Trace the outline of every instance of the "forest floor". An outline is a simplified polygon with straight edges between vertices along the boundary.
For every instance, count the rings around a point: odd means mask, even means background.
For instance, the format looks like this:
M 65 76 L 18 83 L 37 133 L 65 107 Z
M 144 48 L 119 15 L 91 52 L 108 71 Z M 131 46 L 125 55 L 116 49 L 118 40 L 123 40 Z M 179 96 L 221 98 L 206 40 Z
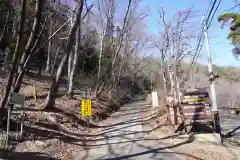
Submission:
M 126 116 L 124 113 L 121 109 L 113 114 L 106 110 L 108 104 L 95 100 L 93 103 L 93 113 L 105 113 L 105 116 L 98 120 L 94 119 L 90 120 L 91 123 L 87 123 L 86 119 L 81 117 L 81 113 L 80 102 L 83 97 L 82 92 L 78 92 L 78 89 L 72 100 L 63 95 L 66 93 L 64 86 L 60 88 L 59 96 L 56 100 L 56 106 L 51 110 L 43 110 L 38 107 L 42 105 L 50 87 L 51 80 L 46 78 L 39 79 L 38 77 L 26 76 L 20 92 L 24 94 L 26 98 L 24 116 L 24 126 L 23 128 L 24 134 L 22 139 L 17 139 L 13 134 L 11 135 L 13 148 L 10 153 L 3 149 L 0 150 L 0 157 L 4 159 L 33 159 L 38 160 L 58 159 L 65 160 L 72 159 L 74 155 L 85 152 L 98 143 L 94 135 L 98 135 L 102 133 L 103 129 L 108 130 L 109 127 L 105 128 L 101 127 L 105 124 L 112 124 L 115 115 L 125 116 L 121 121 L 127 121 L 126 117 L 130 119 L 134 119 L 133 115 L 135 116 L 139 114 L 144 117 L 152 115 L 153 111 L 149 107 L 141 106 L 142 110 L 136 114 L 126 114 L 132 111 L 125 110 Z M 239 159 L 240 155 L 239 148 L 240 146 L 238 142 L 230 142 L 232 137 L 226 139 L 222 145 L 196 142 L 183 143 L 176 138 L 177 136 L 173 134 L 169 125 L 165 124 L 165 114 L 163 113 L 156 118 L 144 120 L 140 128 L 150 131 L 141 133 L 135 131 L 137 135 L 143 136 L 141 140 L 143 144 L 148 144 L 152 151 L 157 151 L 156 147 L 160 145 L 161 152 L 169 152 L 160 154 L 161 157 L 163 155 L 167 158 L 171 152 L 170 158 L 174 158 L 182 157 L 185 159 L 229 160 Z M 14 120 L 10 124 L 11 129 L 11 133 L 19 131 L 19 124 Z M 132 109 L 127 106 L 135 106 L 133 107 L 136 111 L 139 106 L 131 102 L 129 104 L 123 105 L 123 110 L 125 108 Z M 6 84 L 6 80 L 7 74 L 1 73 L 1 78 L 0 80 L 2 85 Z M 135 147 L 135 152 L 141 151 L 145 153 L 146 147 Z M 231 130 L 235 128 L 227 125 L 226 129 Z M 118 132 L 122 131 L 121 127 L 114 129 Z M 225 116 L 225 120 L 222 121 L 225 123 L 229 116 Z M 170 150 L 165 151 L 164 147 L 170 148 Z M 181 156 L 172 156 L 173 153 Z M 114 123 L 120 121 L 115 119 Z M 135 127 L 134 130 L 139 129 L 139 127 Z M 37 98 L 33 98 L 35 93 Z M 109 115 L 111 118 L 106 119 Z M 133 138 L 136 136 L 132 136 L 129 138 Z M 122 124 L 118 126 L 125 125 L 126 124 Z M 152 153 L 148 151 L 147 153 Z
M 192 130 L 188 133 L 189 137 L 184 137 L 181 135 L 172 132 L 172 128 L 168 125 L 164 126 L 163 124 L 161 127 L 160 124 L 166 119 L 166 115 L 161 116 L 161 117 L 150 120 L 148 125 L 144 127 L 151 128 L 156 128 L 154 131 L 150 132 L 153 136 L 157 136 L 159 140 L 158 142 L 170 148 L 172 152 L 179 155 L 183 157 L 184 160 L 240 160 L 240 142 L 235 139 L 235 134 L 239 133 L 233 133 L 232 137 L 227 137 L 223 138 L 223 143 L 216 143 L 210 130 L 205 126 L 202 128 L 197 128 L 197 130 Z M 221 121 L 223 132 L 223 135 L 225 135 L 236 128 L 234 127 L 236 126 L 224 125 L 224 120 Z M 204 140 L 196 138 L 197 134 L 203 134 L 207 138 Z M 225 121 L 231 119 L 225 118 Z M 157 129 L 155 126 L 160 126 Z M 227 129 L 229 130 L 224 130 Z
M 84 92 L 75 88 L 75 95 L 70 99 L 63 94 L 67 93 L 63 84 L 60 88 L 59 96 L 56 100 L 56 104 L 54 108 L 50 110 L 46 110 L 40 109 L 44 102 L 51 84 L 51 78 L 42 76 L 40 77 L 33 75 L 29 76 L 26 76 L 21 88 L 20 93 L 25 95 L 24 118 L 24 123 L 23 130 L 24 134 L 22 139 L 18 139 L 15 137 L 16 133 L 20 131 L 20 123 L 12 119 L 10 126 L 10 130 L 12 141 L 14 155 L 18 156 L 20 160 L 21 157 L 30 156 L 30 159 L 41 157 L 40 159 L 45 155 L 48 157 L 53 157 L 59 159 L 67 159 L 72 156 L 73 152 L 75 152 L 83 150 L 86 143 L 91 143 L 91 138 L 86 136 L 98 130 L 97 122 L 108 115 L 110 111 L 106 109 L 108 104 L 109 103 L 97 100 L 93 100 L 93 105 L 92 112 L 94 115 L 102 113 L 101 119 L 93 119 L 88 122 L 85 118 L 81 117 L 81 101 L 84 97 Z M 1 72 L 1 94 L 3 94 L 2 86 L 6 86 L 6 81 L 7 73 Z M 8 156 L 6 151 L 3 148 L 0 153 L 0 157 L 4 157 Z M 6 130 L 2 132 L 2 139 L 4 139 Z M 41 153 L 41 155 L 36 155 L 32 153 Z

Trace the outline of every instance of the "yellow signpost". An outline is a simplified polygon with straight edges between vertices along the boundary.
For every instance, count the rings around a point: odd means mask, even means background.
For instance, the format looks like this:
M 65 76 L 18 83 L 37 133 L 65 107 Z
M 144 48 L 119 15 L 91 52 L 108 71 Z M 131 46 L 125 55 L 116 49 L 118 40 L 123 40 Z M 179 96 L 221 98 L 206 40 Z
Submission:
M 92 104 L 91 100 L 82 100 L 81 103 L 81 111 L 82 117 L 90 117 L 92 114 L 92 110 L 91 106 L 92 108 Z
M 200 98 L 184 98 L 183 101 L 184 103 L 189 102 L 201 101 L 205 101 L 209 99 L 207 98 L 202 98 L 198 97 Z

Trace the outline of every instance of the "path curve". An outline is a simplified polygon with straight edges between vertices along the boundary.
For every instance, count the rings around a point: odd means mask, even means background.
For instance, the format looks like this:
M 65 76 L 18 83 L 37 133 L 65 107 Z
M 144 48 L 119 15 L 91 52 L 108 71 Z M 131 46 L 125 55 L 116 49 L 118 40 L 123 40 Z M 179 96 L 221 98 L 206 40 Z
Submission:
M 81 152 L 74 155 L 74 160 L 111 160 L 130 159 L 145 160 L 147 159 L 152 160 L 156 159 L 167 160 L 182 160 L 183 158 L 175 153 L 167 147 L 157 141 L 157 137 L 155 137 L 149 132 L 143 131 L 143 119 L 144 119 L 152 114 L 152 110 L 151 107 L 146 107 L 146 102 L 136 102 L 121 107 L 119 111 L 113 114 L 106 120 L 101 123 L 103 127 L 101 131 L 103 134 L 97 137 L 96 144 L 88 146 L 88 150 L 81 151 Z M 145 114 L 148 113 L 149 115 Z

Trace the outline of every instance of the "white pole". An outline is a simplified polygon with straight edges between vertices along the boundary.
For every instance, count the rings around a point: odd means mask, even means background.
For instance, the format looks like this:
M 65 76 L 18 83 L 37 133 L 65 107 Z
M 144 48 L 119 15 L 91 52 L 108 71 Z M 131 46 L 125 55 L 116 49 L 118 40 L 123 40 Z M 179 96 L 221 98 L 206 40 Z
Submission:
M 151 70 L 150 80 L 151 79 L 150 81 L 151 85 L 151 91 L 153 91 L 153 86 L 152 82 L 153 84 L 152 72 Z
M 204 32 L 206 44 L 206 48 L 208 56 L 208 67 L 211 84 L 210 87 L 211 91 L 212 105 L 212 110 L 214 111 L 218 111 L 217 102 L 216 96 L 215 85 L 214 76 L 212 66 L 212 60 L 211 55 L 209 42 L 207 28 L 206 21 L 205 19 L 203 24 L 204 28 Z
M 204 32 L 206 44 L 206 46 L 208 57 L 208 65 L 209 75 L 209 79 L 211 83 L 210 87 L 211 91 L 212 107 L 213 114 L 214 118 L 214 124 L 215 132 L 220 134 L 221 136 L 221 129 L 219 121 L 219 113 L 217 105 L 216 93 L 215 88 L 215 79 L 212 67 L 212 60 L 211 55 L 209 42 L 207 28 L 207 23 L 204 15 L 203 26 Z

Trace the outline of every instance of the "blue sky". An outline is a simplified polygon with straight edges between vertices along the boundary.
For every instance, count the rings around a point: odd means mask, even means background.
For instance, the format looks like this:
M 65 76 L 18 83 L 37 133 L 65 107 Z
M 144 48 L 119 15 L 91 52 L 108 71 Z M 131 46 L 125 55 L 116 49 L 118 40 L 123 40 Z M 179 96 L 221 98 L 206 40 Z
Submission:
M 228 33 L 228 27 L 226 26 L 222 29 L 220 28 L 220 24 L 217 20 L 217 17 L 226 10 L 234 6 L 234 0 L 222 0 L 217 12 L 216 13 L 211 26 L 208 31 L 213 64 L 224 66 L 236 66 L 240 67 L 240 61 L 238 61 L 232 56 L 231 49 L 233 48 L 228 39 L 226 38 Z M 146 22 L 148 27 L 146 28 L 146 32 L 151 35 L 155 35 L 158 30 L 159 25 L 157 24 L 158 18 L 158 8 L 164 7 L 167 15 L 169 15 L 169 19 L 177 10 L 180 10 L 192 7 L 196 10 L 196 16 L 192 23 L 198 27 L 200 27 L 202 16 L 206 12 L 210 2 L 210 0 L 142 0 L 140 5 L 144 6 L 147 5 L 151 7 L 151 15 L 147 18 Z M 199 59 L 200 63 L 207 64 L 207 55 L 205 46 L 203 46 L 202 50 L 204 58 Z M 119 1 L 127 4 L 127 0 L 119 0 Z M 90 0 L 87 2 L 93 2 L 96 0 Z M 67 0 L 72 1 L 74 0 Z
M 237 66 L 240 64 L 240 61 L 236 61 L 234 57 L 232 56 L 231 51 L 232 47 L 229 40 L 227 39 L 226 39 L 228 32 L 228 28 L 227 26 L 223 29 L 220 28 L 220 25 L 217 19 L 221 12 L 234 6 L 233 0 L 222 0 L 222 1 L 216 14 L 208 33 L 209 33 L 209 37 L 211 50 L 212 54 L 212 60 L 214 64 L 224 66 L 228 66 L 232 65 Z M 158 8 L 163 7 L 165 8 L 166 14 L 170 14 L 170 16 L 174 14 L 176 10 L 179 10 L 188 8 L 194 6 L 197 15 L 194 21 L 195 25 L 199 26 L 200 28 L 201 19 L 202 19 L 201 15 L 205 13 L 207 9 L 210 2 L 210 0 L 155 0 L 143 0 L 143 5 L 150 5 L 152 10 L 152 14 L 148 17 L 147 22 L 148 27 L 147 32 L 150 34 L 155 34 L 158 30 L 158 26 L 157 22 L 158 16 Z M 207 63 L 206 50 L 205 45 L 202 50 L 205 56 L 200 61 L 200 62 L 205 64 Z

